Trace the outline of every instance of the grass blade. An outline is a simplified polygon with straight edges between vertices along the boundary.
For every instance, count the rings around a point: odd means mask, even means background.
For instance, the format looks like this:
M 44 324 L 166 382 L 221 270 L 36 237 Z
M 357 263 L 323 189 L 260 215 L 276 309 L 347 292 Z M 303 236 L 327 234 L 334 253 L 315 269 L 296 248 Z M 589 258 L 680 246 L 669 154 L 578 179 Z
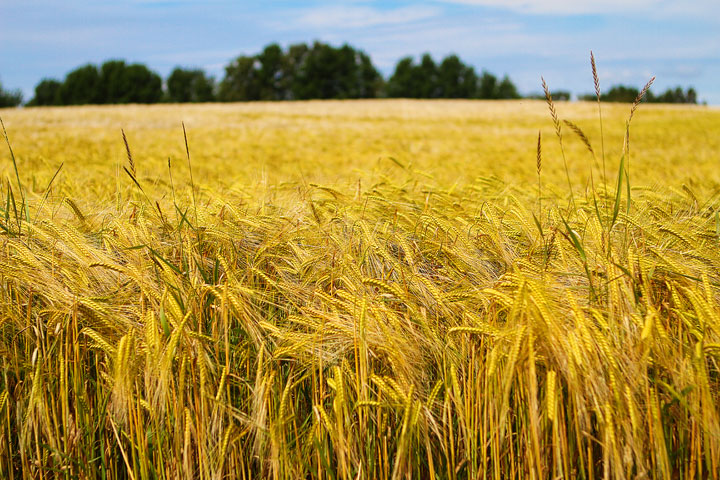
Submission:
M 19 173 L 15 156 L 3 121 L 0 116 L 0 126 L 2 126 L 3 134 L 7 144 L 10 154 L 11 158 L 22 203 L 21 206 L 21 214 L 24 214 L 27 222 L 30 223 L 29 211 L 27 209 L 25 196 L 19 176 Z M 18 223 L 18 227 L 20 228 L 20 223 Z
M 609 229 L 612 229 L 617 219 L 619 213 L 621 201 L 623 181 L 625 170 L 625 156 L 624 153 L 621 157 L 618 173 L 617 183 L 615 191 L 615 197 L 612 216 Z

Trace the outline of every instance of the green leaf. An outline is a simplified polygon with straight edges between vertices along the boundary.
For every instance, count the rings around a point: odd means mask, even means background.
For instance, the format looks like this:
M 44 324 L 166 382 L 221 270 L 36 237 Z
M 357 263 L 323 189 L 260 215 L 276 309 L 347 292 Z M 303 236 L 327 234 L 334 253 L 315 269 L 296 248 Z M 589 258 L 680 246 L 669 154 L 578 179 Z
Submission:
M 170 336 L 170 330 L 167 319 L 166 315 L 163 308 L 161 306 L 159 313 L 160 322 L 163 329 L 163 332 L 166 339 Z
M 161 261 L 174 271 L 177 274 L 182 276 L 184 274 L 181 270 L 166 259 L 156 251 L 146 244 L 145 247 L 151 253 L 154 258 Z
M 533 212 L 532 216 L 533 215 L 534 222 L 538 229 L 541 236 L 542 237 L 544 238 L 544 233 L 541 224 L 539 220 Z
M 625 176 L 626 192 L 627 195 L 626 200 L 626 213 L 628 214 L 630 213 L 631 201 L 631 190 L 629 178 L 629 173 L 626 168 L 624 178 Z
M 615 266 L 619 268 L 623 273 L 631 279 L 633 278 L 633 276 L 629 270 L 625 267 L 615 262 L 612 262 Z
M 562 215 L 561 219 L 565 226 L 568 232 L 570 241 L 574 246 L 578 252 L 584 264 L 587 262 L 586 258 L 586 254 L 583 247 L 581 242 L 575 231 L 571 228 Z
M 593 193 L 593 199 L 594 209 L 599 222 L 602 228 L 603 224 L 603 219 L 601 215 L 597 201 L 597 197 L 595 193 Z
M 619 167 L 617 183 L 615 195 L 615 200 L 613 210 L 613 214 L 612 219 L 610 223 L 610 229 L 615 224 L 619 211 L 621 199 L 622 192 L 621 188 L 625 169 L 625 154 L 621 158 Z
M 51 179 L 46 188 L 39 206 L 37 210 L 36 219 L 37 222 L 37 217 L 40 213 L 44 204 L 47 199 L 50 192 L 50 189 L 54 181 L 60 172 L 63 167 L 64 162 L 62 162 Z

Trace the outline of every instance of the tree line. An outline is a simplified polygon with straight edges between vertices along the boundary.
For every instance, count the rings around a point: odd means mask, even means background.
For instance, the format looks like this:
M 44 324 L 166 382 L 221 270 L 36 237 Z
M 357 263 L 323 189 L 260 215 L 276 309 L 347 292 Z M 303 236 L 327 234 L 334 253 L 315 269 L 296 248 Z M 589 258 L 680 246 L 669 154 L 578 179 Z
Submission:
M 522 98 L 512 80 L 506 75 L 500 78 L 485 70 L 478 73 L 456 55 L 449 55 L 437 62 L 427 53 L 417 61 L 409 56 L 400 59 L 389 77 L 385 80 L 366 53 L 347 44 L 335 47 L 319 41 L 310 45 L 303 43 L 292 45 L 283 50 L 278 44 L 271 44 L 255 55 L 242 55 L 232 60 L 225 68 L 224 78 L 218 82 L 201 70 L 176 67 L 165 80 L 143 64 L 129 64 L 122 60 L 110 60 L 99 66 L 90 64 L 79 67 L 67 74 L 64 80 L 44 79 L 35 87 L 35 94 L 27 106 L 173 102 L 177 103 L 196 102 L 269 101 L 319 99 L 396 98 L 431 98 L 510 99 Z M 683 90 L 679 87 L 658 95 L 648 92 L 647 101 L 677 103 L 697 103 L 697 95 L 694 89 Z M 639 89 L 618 85 L 601 96 L 604 101 L 633 102 Z M 17 106 L 23 102 L 20 91 L 5 91 L 0 84 L 0 106 Z M 570 91 L 558 91 L 552 93 L 555 100 L 571 100 Z M 594 96 L 580 95 L 581 100 L 595 100 Z M 537 98 L 535 94 L 525 98 Z
M 23 96 L 21 90 L 5 90 L 2 85 L 0 82 L 0 108 L 11 107 L 19 106 L 22 102 Z
M 643 102 L 654 103 L 674 103 L 697 104 L 697 93 L 694 88 L 690 87 L 684 90 L 680 86 L 673 88 L 669 88 L 664 92 L 660 94 L 656 94 L 650 89 L 643 98 Z M 609 102 L 622 102 L 629 103 L 634 101 L 639 94 L 640 90 L 636 87 L 621 85 L 612 86 L 606 93 L 601 93 L 601 100 Z M 585 94 L 580 96 L 581 100 L 597 101 L 596 94 L 592 94 Z

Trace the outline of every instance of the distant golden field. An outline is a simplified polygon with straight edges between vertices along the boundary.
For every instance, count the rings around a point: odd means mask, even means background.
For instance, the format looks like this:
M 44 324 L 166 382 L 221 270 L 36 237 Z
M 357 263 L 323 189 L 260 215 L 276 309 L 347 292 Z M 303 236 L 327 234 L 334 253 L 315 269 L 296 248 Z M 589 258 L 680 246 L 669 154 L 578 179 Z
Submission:
M 650 478 L 720 478 L 720 175 L 720 109 L 640 104 L 627 130 L 631 105 L 602 104 L 602 121 L 595 103 L 556 103 L 557 122 L 541 101 L 375 101 L 41 108 L 0 110 L 10 144 L 0 146 L 0 473 L 2 478 Z
M 8 110 L 1 112 L 21 166 L 36 178 L 40 189 L 63 161 L 63 183 L 114 190 L 117 186 L 107 180 L 126 159 L 120 129 L 124 129 L 137 160 L 139 175 L 150 180 L 167 180 L 167 157 L 184 164 L 185 153 L 181 122 L 186 124 L 197 184 L 207 189 L 244 188 L 262 181 L 270 185 L 296 181 L 325 182 L 342 185 L 356 184 L 358 178 L 370 180 L 376 172 L 393 172 L 389 156 L 430 176 L 440 185 L 470 184 L 479 176 L 497 176 L 508 183 L 521 186 L 536 183 L 535 164 L 537 130 L 543 130 L 545 155 L 544 181 L 566 185 L 553 125 L 544 101 L 370 101 L 184 105 L 154 106 L 78 107 Z M 720 182 L 720 170 L 716 167 L 720 150 L 720 110 L 700 107 L 643 105 L 635 118 L 631 134 L 633 185 L 680 187 L 681 183 L 711 189 Z M 630 105 L 607 104 L 603 112 L 605 145 L 608 167 L 617 168 Z M 588 102 L 566 103 L 557 103 L 558 114 L 584 129 L 599 157 L 601 148 L 597 106 Z M 591 159 L 583 144 L 567 128 L 564 133 L 571 177 L 579 191 L 585 186 Z M 11 168 L 6 148 L 0 151 L 4 172 Z M 184 180 L 185 170 L 178 165 L 174 173 Z M 95 179 L 102 179 L 101 186 L 93 185 Z

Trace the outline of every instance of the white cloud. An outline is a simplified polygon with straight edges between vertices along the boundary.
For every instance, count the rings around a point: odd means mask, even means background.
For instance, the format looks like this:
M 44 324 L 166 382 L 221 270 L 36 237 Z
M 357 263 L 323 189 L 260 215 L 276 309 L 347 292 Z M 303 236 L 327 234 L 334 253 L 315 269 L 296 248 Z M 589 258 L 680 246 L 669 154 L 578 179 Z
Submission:
M 372 50 L 373 59 L 392 57 L 394 52 L 397 59 L 401 54 L 406 55 L 416 55 L 426 51 L 441 55 L 451 53 L 457 53 L 463 57 L 470 56 L 501 56 L 514 54 L 527 51 L 529 45 L 536 45 L 533 51 L 546 50 L 540 45 L 549 45 L 561 47 L 563 42 L 563 37 L 559 35 L 547 34 L 531 34 L 516 30 L 511 27 L 505 30 L 499 29 L 488 29 L 450 25 L 428 26 L 417 30 L 407 29 L 385 34 L 379 37 L 373 38 L 369 36 L 365 38 L 363 43 L 377 48 Z M 459 37 L 464 39 L 461 44 L 455 40 Z M 556 49 L 553 53 L 562 53 Z
M 364 6 L 346 6 L 336 5 L 334 6 L 325 6 L 307 10 L 297 18 L 295 27 L 299 25 L 315 28 L 366 28 L 386 25 L 405 24 L 439 16 L 443 12 L 438 8 L 430 6 L 403 7 L 385 10 Z
M 481 6 L 510 10 L 524 14 L 615 14 L 646 13 L 691 16 L 708 15 L 719 10 L 717 0 L 694 0 L 690 2 L 670 2 L 663 0 L 606 0 L 602 1 L 594 0 L 438 0 L 447 3 Z
M 544 14 L 564 14 L 608 13 L 617 11 L 640 10 L 650 7 L 658 3 L 658 0 L 606 0 L 602 2 L 591 0 L 441 0 L 447 3 L 452 3 L 490 7 L 513 10 L 521 13 Z
M 682 63 L 665 66 L 659 73 L 664 76 L 671 77 L 693 79 L 702 75 L 704 70 L 702 66 L 698 64 Z
M 144 57 L 149 61 L 176 64 L 180 64 L 186 66 L 202 66 L 209 62 L 226 61 L 236 56 L 244 53 L 253 54 L 261 50 L 263 48 L 258 44 L 242 48 L 224 49 L 203 49 L 172 52 L 164 52 L 149 54 Z
M 129 3 L 139 5 L 148 5 L 171 6 L 176 6 L 182 4 L 194 4 L 198 3 L 197 0 L 129 0 Z

